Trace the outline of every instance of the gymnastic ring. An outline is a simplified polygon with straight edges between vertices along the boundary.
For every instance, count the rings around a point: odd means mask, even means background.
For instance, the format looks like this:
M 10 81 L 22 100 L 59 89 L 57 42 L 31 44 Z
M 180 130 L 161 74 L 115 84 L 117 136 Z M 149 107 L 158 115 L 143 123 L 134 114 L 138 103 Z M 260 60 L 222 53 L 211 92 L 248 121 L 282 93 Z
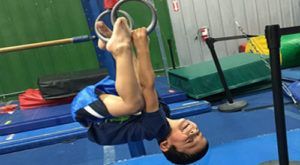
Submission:
M 157 23 L 157 15 L 156 10 L 152 4 L 144 0 L 121 0 L 117 2 L 113 8 L 111 12 L 111 19 L 113 26 L 117 18 L 117 14 L 116 11 L 118 11 L 121 5 L 126 2 L 131 1 L 135 1 L 140 2 L 144 4 L 151 10 L 152 18 L 150 25 L 147 28 L 147 34 L 150 34 L 154 29 Z
M 96 34 L 98 38 L 105 42 L 108 42 L 110 38 L 105 37 L 98 31 L 97 26 L 98 25 L 96 25 L 99 20 L 102 20 L 103 17 L 108 14 L 111 13 L 111 10 L 109 9 L 105 10 L 104 12 L 100 13 L 98 17 L 97 17 L 95 21 L 94 28 Z M 121 13 L 128 19 L 129 24 L 129 28 L 132 29 L 133 25 L 133 20 L 131 16 L 126 12 L 122 10 L 117 11 Z

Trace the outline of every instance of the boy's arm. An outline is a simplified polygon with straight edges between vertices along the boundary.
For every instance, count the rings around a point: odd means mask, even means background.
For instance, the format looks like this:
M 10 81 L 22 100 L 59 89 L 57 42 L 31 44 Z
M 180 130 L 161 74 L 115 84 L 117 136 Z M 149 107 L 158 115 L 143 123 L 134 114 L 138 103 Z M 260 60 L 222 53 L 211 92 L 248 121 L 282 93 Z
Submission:
M 142 90 L 142 92 L 145 102 L 145 111 L 149 113 L 158 111 L 159 107 L 158 95 L 155 88 L 155 75 L 151 62 L 149 47 L 147 32 L 146 28 L 140 28 L 133 31 L 132 34 L 133 43 L 135 47 L 137 56 L 138 70 L 139 79 Z

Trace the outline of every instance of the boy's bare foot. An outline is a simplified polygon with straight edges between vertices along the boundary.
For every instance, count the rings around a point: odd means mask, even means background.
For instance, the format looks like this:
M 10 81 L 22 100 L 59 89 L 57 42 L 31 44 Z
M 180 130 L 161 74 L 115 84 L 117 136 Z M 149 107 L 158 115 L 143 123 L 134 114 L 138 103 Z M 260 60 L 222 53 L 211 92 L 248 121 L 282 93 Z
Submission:
M 130 30 L 128 26 L 127 21 L 124 17 L 121 17 L 117 19 L 114 25 L 114 28 L 111 37 L 106 45 L 106 49 L 111 52 L 112 52 L 113 55 L 119 54 L 117 52 L 122 50 L 123 48 L 130 49 L 131 39 L 131 35 Z
M 97 28 L 100 33 L 105 37 L 110 38 L 112 34 L 112 31 L 107 27 L 103 21 L 100 21 L 96 23 Z M 105 49 L 106 45 L 106 43 L 100 39 L 98 41 L 98 47 L 101 49 Z

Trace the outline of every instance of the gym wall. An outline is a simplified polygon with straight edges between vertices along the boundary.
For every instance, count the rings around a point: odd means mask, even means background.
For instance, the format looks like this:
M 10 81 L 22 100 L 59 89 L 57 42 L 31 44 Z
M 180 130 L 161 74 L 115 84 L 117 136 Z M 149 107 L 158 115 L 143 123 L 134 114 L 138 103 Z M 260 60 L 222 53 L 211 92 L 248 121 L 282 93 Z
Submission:
M 181 66 L 197 63 L 211 59 L 211 55 L 205 43 L 202 42 L 199 38 L 195 40 L 198 28 L 205 26 L 209 28 L 212 37 L 221 37 L 235 35 L 240 35 L 242 34 L 235 25 L 235 21 L 238 21 L 241 26 L 243 27 L 245 32 L 249 34 L 263 34 L 266 25 L 271 24 L 278 24 L 282 27 L 296 26 L 300 26 L 300 0 L 167 0 L 177 48 L 179 61 Z M 238 45 L 241 43 L 246 41 L 244 40 L 219 42 L 215 45 L 217 53 L 221 57 L 230 55 L 238 52 Z M 174 11 L 174 4 L 177 4 L 179 8 Z
M 0 0 L 0 47 L 4 47 L 45 41 L 66 38 L 83 35 L 90 34 L 90 32 L 82 5 L 81 0 L 21 0 L 17 1 L 13 0 Z M 37 88 L 37 80 L 40 76 L 64 73 L 68 73 L 81 70 L 93 69 L 97 69 L 99 65 L 92 42 L 86 42 L 84 43 L 63 45 L 51 47 L 47 47 L 16 52 L 9 53 L 0 55 L 0 73 L 1 77 L 0 86 L 0 99 L 4 98 L 8 94 L 21 92 L 29 88 Z M 171 40 L 174 46 L 175 44 L 171 27 L 169 14 L 167 5 L 165 1 L 155 0 L 155 4 L 158 11 L 158 18 L 161 23 L 161 31 L 168 60 L 170 61 L 170 51 L 168 47 L 167 40 Z M 155 33 L 151 35 L 151 44 L 152 60 L 155 69 L 162 69 L 163 68 L 160 50 Z M 133 13 L 137 13 L 136 22 L 144 19 L 138 8 L 131 6 Z M 176 57 L 176 49 L 173 45 L 173 51 Z M 16 97 L 16 94 L 11 95 Z

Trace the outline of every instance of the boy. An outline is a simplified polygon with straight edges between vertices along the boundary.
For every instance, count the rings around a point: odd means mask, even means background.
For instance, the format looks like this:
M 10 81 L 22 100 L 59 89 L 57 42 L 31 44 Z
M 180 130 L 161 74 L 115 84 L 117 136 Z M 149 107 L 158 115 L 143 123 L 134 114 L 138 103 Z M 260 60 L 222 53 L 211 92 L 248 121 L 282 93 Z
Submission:
M 126 143 L 130 141 L 137 141 L 145 139 L 150 140 L 156 138 L 162 151 L 168 160 L 177 164 L 184 164 L 191 163 L 198 160 L 205 155 L 208 149 L 208 142 L 202 135 L 195 123 L 185 119 L 174 120 L 166 118 L 164 113 L 159 106 L 158 96 L 156 92 L 154 84 L 155 76 L 151 63 L 146 28 L 141 28 L 130 32 L 125 18 L 118 18 L 115 24 L 112 33 L 101 21 L 97 24 L 99 31 L 103 34 L 111 38 L 107 44 L 99 40 L 97 45 L 101 48 L 105 48 L 111 52 L 116 62 L 116 81 L 111 83 L 115 85 L 115 91 L 111 92 L 107 92 L 105 79 L 93 86 L 89 86 L 83 90 L 77 95 L 72 104 L 72 110 L 73 118 L 89 129 L 88 132 L 90 140 L 101 145 L 110 145 Z M 122 116 L 127 116 L 125 120 L 121 121 L 117 121 Z M 136 57 L 134 55 L 131 46 L 135 47 Z

